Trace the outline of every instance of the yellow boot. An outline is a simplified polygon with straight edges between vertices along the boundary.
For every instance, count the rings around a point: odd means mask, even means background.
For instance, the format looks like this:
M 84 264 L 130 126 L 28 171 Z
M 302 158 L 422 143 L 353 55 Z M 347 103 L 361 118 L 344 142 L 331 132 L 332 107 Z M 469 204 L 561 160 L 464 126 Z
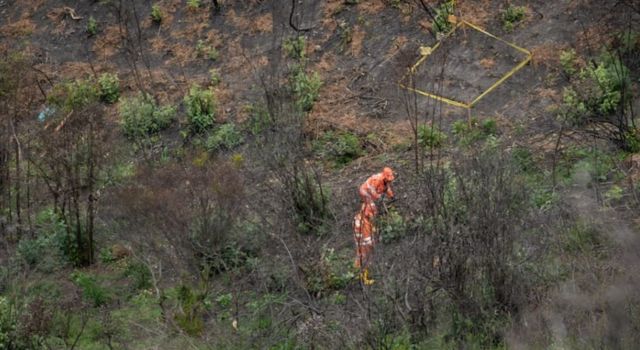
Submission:
M 375 280 L 369 278 L 368 268 L 365 268 L 362 273 L 361 275 L 361 279 L 365 286 L 366 285 L 371 285 L 375 283 Z

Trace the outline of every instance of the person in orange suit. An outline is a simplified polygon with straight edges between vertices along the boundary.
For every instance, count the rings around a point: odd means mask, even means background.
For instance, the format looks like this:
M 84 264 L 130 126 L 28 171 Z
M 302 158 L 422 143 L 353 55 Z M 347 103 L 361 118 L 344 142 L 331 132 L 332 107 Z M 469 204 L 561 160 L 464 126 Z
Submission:
M 354 266 L 360 269 L 360 277 L 365 285 L 370 285 L 374 283 L 374 280 L 370 279 L 368 273 L 368 268 L 371 262 L 375 240 L 375 228 L 373 221 L 377 213 L 376 202 L 385 193 L 389 198 L 393 198 L 394 194 L 391 188 L 391 183 L 395 178 L 394 174 L 391 168 L 385 167 L 381 173 L 374 174 L 365 181 L 359 188 L 359 194 L 362 201 L 361 208 L 354 218 L 354 238 L 356 242 L 356 258 Z
M 354 232 L 354 238 L 356 246 L 356 256 L 354 266 L 360 270 L 360 277 L 365 285 L 370 285 L 374 283 L 374 280 L 370 279 L 368 275 L 368 267 L 371 261 L 374 246 L 376 242 L 375 232 L 375 228 L 373 224 L 373 219 L 374 215 L 371 207 L 367 206 L 363 203 L 359 212 L 355 215 L 353 224 Z
M 359 187 L 359 194 L 363 204 L 372 210 L 374 217 L 377 213 L 377 209 L 375 203 L 383 194 L 386 194 L 391 200 L 394 196 L 391 186 L 391 182 L 393 182 L 395 178 L 394 174 L 391 168 L 385 167 L 381 173 L 378 173 L 371 176 Z

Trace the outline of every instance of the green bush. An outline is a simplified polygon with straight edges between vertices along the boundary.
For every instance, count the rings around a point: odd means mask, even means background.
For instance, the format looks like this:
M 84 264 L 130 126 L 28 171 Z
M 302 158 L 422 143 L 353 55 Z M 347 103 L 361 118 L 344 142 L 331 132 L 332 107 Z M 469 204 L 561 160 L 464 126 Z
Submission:
M 501 16 L 503 27 L 506 31 L 512 31 L 515 25 L 516 24 L 524 19 L 526 12 L 526 7 L 522 6 L 515 6 L 510 4 L 507 8 L 502 11 Z
M 119 111 L 122 122 L 122 126 L 126 136 L 133 139 L 145 138 L 166 128 L 170 125 L 176 113 L 176 108 L 170 105 L 162 106 L 158 106 L 153 98 L 149 94 L 140 93 L 136 96 L 122 101 L 119 106 Z
M 195 10 L 199 8 L 200 8 L 201 4 L 200 0 L 187 0 L 187 6 L 189 10 Z
M 561 66 L 563 70 L 567 75 L 572 76 L 576 73 L 578 68 L 577 57 L 576 53 L 574 49 L 565 50 L 561 51 L 559 58 Z
M 376 225 L 381 242 L 386 243 L 399 240 L 406 235 L 407 230 L 407 226 L 404 218 L 400 215 L 396 209 L 392 207 L 388 211 L 385 215 L 380 216 L 376 221 Z
M 119 79 L 117 75 L 109 73 L 103 73 L 98 79 L 98 83 L 100 87 L 100 96 L 101 100 L 107 103 L 111 104 L 117 102 L 119 98 L 120 92 Z
M 125 276 L 130 277 L 133 282 L 132 286 L 135 290 L 146 289 L 152 287 L 151 277 L 151 273 L 146 265 L 140 262 L 136 261 L 129 261 L 124 272 Z
M 324 158 L 332 160 L 338 166 L 342 166 L 361 156 L 363 153 L 361 142 L 357 135 L 349 132 L 340 132 L 328 131 L 313 142 L 313 148 L 318 155 Z
M 495 119 L 491 118 L 486 119 L 479 123 L 475 117 L 467 121 L 460 120 L 453 123 L 452 128 L 453 133 L 458 140 L 459 143 L 466 146 L 473 144 L 478 141 L 484 141 L 491 136 L 495 136 L 497 133 L 497 123 Z
M 235 124 L 231 123 L 227 123 L 222 125 L 218 128 L 207 138 L 206 142 L 206 146 L 208 150 L 213 151 L 220 149 L 230 150 L 241 144 L 244 140 L 243 136 L 236 128 Z
M 99 90 L 95 83 L 89 80 L 80 79 L 71 82 L 67 82 L 55 85 L 52 91 L 47 98 L 49 104 L 58 108 L 66 112 L 83 108 L 94 102 L 98 101 L 99 97 Z
M 88 36 L 93 36 L 97 34 L 98 30 L 98 24 L 94 17 L 92 16 L 90 17 L 89 18 L 87 23 L 86 32 L 90 35 Z
M 102 286 L 97 280 L 96 277 L 79 271 L 75 271 L 77 272 L 72 273 L 71 278 L 76 285 L 82 290 L 83 296 L 86 300 L 91 302 L 94 307 L 99 307 L 105 305 L 109 302 L 111 298 L 109 294 L 107 289 Z
M 68 234 L 63 220 L 50 208 L 39 213 L 36 218 L 37 235 L 35 239 L 24 238 L 18 243 L 17 250 L 17 255 L 23 263 L 33 268 L 46 272 L 51 272 L 61 268 L 68 263 L 76 263 L 78 256 L 78 252 L 76 240 Z
M 209 71 L 210 77 L 210 84 L 211 86 L 215 86 L 219 85 L 221 81 L 221 77 L 219 71 L 219 70 L 214 68 Z
M 306 48 L 306 41 L 304 36 L 296 36 L 298 37 L 287 38 L 283 43 L 283 49 L 286 55 L 291 58 L 298 60 L 304 59 L 306 54 L 305 52 Z
M 179 304 L 179 312 L 174 316 L 177 324 L 183 331 L 192 336 L 197 336 L 201 334 L 204 329 L 204 313 L 205 311 L 204 302 L 206 295 L 186 285 L 182 285 L 177 288 L 177 300 Z
M 317 296 L 324 294 L 328 294 L 328 292 L 345 288 L 354 278 L 355 274 L 352 268 L 352 261 L 350 256 L 338 255 L 333 248 L 323 247 L 318 263 L 311 265 L 305 270 L 305 277 L 308 290 Z
M 203 133 L 211 128 L 215 124 L 216 102 L 213 92 L 209 89 L 204 89 L 197 85 L 192 85 L 188 93 L 184 98 L 190 131 L 195 134 Z
M 262 106 L 251 105 L 246 107 L 249 114 L 249 118 L 245 126 L 251 134 L 256 135 L 260 133 L 266 129 L 272 126 L 274 122 L 266 108 Z
M 151 17 L 152 21 L 158 24 L 162 22 L 164 16 L 162 11 L 159 5 L 157 4 L 153 4 L 151 10 Z
M 206 57 L 212 61 L 216 61 L 219 57 L 219 53 L 215 47 L 213 46 L 208 45 L 202 40 L 198 40 L 197 44 L 196 45 L 196 54 L 198 58 L 202 58 Z
M 442 33 L 447 34 L 453 29 L 453 25 L 449 21 L 449 16 L 454 14 L 454 1 L 450 0 L 446 0 L 436 9 L 436 13 L 432 25 L 433 30 L 437 33 Z
M 432 126 L 422 124 L 418 126 L 418 142 L 421 146 L 425 147 L 434 148 L 439 148 L 443 145 L 446 140 L 446 135 L 438 129 Z
M 582 69 L 577 73 L 576 67 L 568 62 L 574 61 L 571 54 L 565 52 L 561 57 L 563 57 L 563 69 L 568 73 L 573 72 L 571 86 L 565 88 L 563 94 L 563 102 L 559 109 L 559 116 L 565 121 L 575 125 L 585 124 L 591 117 L 602 115 L 609 115 L 615 112 L 620 105 L 624 94 L 628 90 L 629 82 L 629 70 L 619 59 L 610 54 L 603 54 L 597 61 L 595 65 L 590 65 Z
M 303 111 L 307 112 L 311 110 L 318 97 L 320 88 L 322 86 L 322 82 L 317 72 L 310 74 L 306 73 L 303 68 L 297 68 L 294 73 L 291 79 L 291 85 L 296 101 L 297 106 Z

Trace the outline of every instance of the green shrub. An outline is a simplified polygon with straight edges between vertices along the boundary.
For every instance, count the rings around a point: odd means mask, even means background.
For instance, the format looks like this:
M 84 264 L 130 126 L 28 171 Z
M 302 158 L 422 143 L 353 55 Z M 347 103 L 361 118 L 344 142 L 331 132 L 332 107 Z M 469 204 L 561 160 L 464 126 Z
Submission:
M 39 213 L 36 218 L 37 236 L 35 239 L 24 238 L 18 243 L 17 250 L 17 255 L 22 262 L 31 267 L 46 272 L 51 272 L 63 267 L 66 263 L 75 263 L 78 257 L 78 252 L 76 240 L 68 234 L 63 220 L 50 208 Z
M 333 248 L 323 247 L 318 263 L 311 265 L 305 270 L 305 276 L 308 290 L 317 296 L 324 294 L 328 294 L 328 292 L 345 288 L 355 276 L 352 266 L 352 261 L 350 256 L 338 255 Z
M 297 106 L 303 111 L 307 112 L 311 110 L 318 97 L 320 88 L 322 86 L 322 82 L 317 72 L 310 74 L 306 73 L 302 68 L 295 69 L 295 71 L 291 79 L 291 85 L 296 101 Z
M 129 261 L 124 272 L 125 276 L 130 277 L 133 282 L 132 286 L 135 290 L 146 289 L 152 287 L 151 277 L 151 273 L 146 265 L 140 262 L 136 261 Z
M 244 139 L 241 133 L 236 128 L 235 124 L 231 123 L 227 123 L 222 125 L 218 128 L 207 138 L 206 145 L 207 149 L 211 151 L 222 149 L 230 150 L 234 148 L 242 143 Z
M 136 96 L 122 101 L 119 106 L 119 111 L 122 122 L 122 126 L 126 136 L 133 139 L 145 138 L 166 128 L 170 125 L 176 113 L 176 108 L 170 105 L 164 106 L 158 106 L 153 98 L 149 94 L 140 93 Z
M 517 23 L 523 20 L 525 16 L 526 12 L 526 7 L 522 6 L 515 6 L 510 4 L 507 8 L 502 11 L 501 16 L 503 27 L 506 31 L 511 31 Z
M 159 5 L 157 4 L 153 4 L 151 10 L 151 17 L 152 21 L 158 24 L 162 22 L 164 16 L 162 11 Z
M 454 14 L 454 1 L 450 0 L 446 0 L 436 9 L 436 13 L 432 25 L 433 30 L 437 33 L 447 34 L 453 29 L 453 25 L 449 21 L 449 16 Z
M 534 172 L 538 170 L 532 154 L 530 150 L 525 147 L 519 146 L 512 149 L 512 157 L 517 166 L 522 172 L 527 173 Z
M 328 189 L 323 186 L 318 176 L 311 171 L 307 170 L 296 171 L 290 185 L 291 196 L 293 201 L 294 213 L 297 223 L 298 232 L 305 234 L 314 234 L 321 237 L 327 233 L 326 220 L 331 217 L 331 213 L 328 207 L 328 199 L 330 196 Z
M 561 51 L 559 58 L 561 66 L 563 70 L 567 75 L 572 76 L 577 72 L 578 66 L 577 61 L 577 57 L 576 53 L 574 49 L 565 50 Z
M 579 254 L 590 253 L 594 253 L 606 246 L 606 240 L 604 236 L 598 232 L 596 228 L 583 222 L 576 222 L 573 226 L 569 227 L 563 240 L 564 242 L 564 250 L 570 253 Z
M 590 65 L 582 69 L 571 77 L 572 85 L 564 89 L 563 96 L 563 103 L 559 109 L 559 116 L 565 121 L 575 125 L 585 124 L 592 116 L 607 115 L 613 114 L 620 105 L 623 98 L 622 94 L 628 90 L 629 80 L 629 70 L 619 59 L 609 54 L 603 54 L 594 65 Z M 565 54 L 563 68 L 567 73 L 575 71 L 575 67 L 568 63 L 572 59 L 565 57 L 570 54 Z
M 197 85 L 192 85 L 188 93 L 184 98 L 190 131 L 196 134 L 204 132 L 211 128 L 215 124 L 216 102 L 213 92 L 209 89 L 204 89 Z
M 497 123 L 495 119 L 491 118 L 485 119 L 480 124 L 475 117 L 467 121 L 460 120 L 453 123 L 452 128 L 453 133 L 458 140 L 459 143 L 466 146 L 473 144 L 478 141 L 483 141 L 488 139 L 489 137 L 497 134 Z
M 98 79 L 98 83 L 100 87 L 100 96 L 101 100 L 107 103 L 111 104 L 116 102 L 119 98 L 120 92 L 119 79 L 117 75 L 109 73 L 103 73 Z
M 107 290 L 97 281 L 96 277 L 79 271 L 75 271 L 77 272 L 72 273 L 71 278 L 76 285 L 82 290 L 83 296 L 86 300 L 91 302 L 94 307 L 99 307 L 107 304 L 111 299 Z
M 322 157 L 333 161 L 336 165 L 341 166 L 345 165 L 363 154 L 362 145 L 360 140 L 357 135 L 349 132 L 341 132 L 327 131 L 323 135 L 313 142 L 313 147 L 317 154 Z
M 286 55 L 292 59 L 301 60 L 305 58 L 306 52 L 305 54 L 306 46 L 306 41 L 304 36 L 296 36 L 298 37 L 287 38 L 283 43 L 283 49 Z
M 47 98 L 49 104 L 58 108 L 65 112 L 69 112 L 73 110 L 77 110 L 87 106 L 92 103 L 98 101 L 99 97 L 99 90 L 95 83 L 89 80 L 80 79 L 71 82 L 67 82 L 55 85 L 52 91 Z
M 214 68 L 209 71 L 210 77 L 210 84 L 211 86 L 215 86 L 219 85 L 221 81 L 221 77 L 218 69 L 217 69 Z
M 206 295 L 186 285 L 182 285 L 177 288 L 177 300 L 180 306 L 180 310 L 175 316 L 176 323 L 183 331 L 192 336 L 197 336 L 201 334 L 204 329 L 204 302 Z
M 251 105 L 246 107 L 249 114 L 249 118 L 247 122 L 246 127 L 252 135 L 256 135 L 273 125 L 274 122 L 266 108 L 262 106 Z
M 376 225 L 380 239 L 384 243 L 386 243 L 399 240 L 406 235 L 407 230 L 407 226 L 404 218 L 400 215 L 396 209 L 392 207 L 388 211 L 385 215 L 379 217 L 376 221 Z
M 86 32 L 90 35 L 88 36 L 93 36 L 97 34 L 98 30 L 98 24 L 94 17 L 92 16 L 90 17 L 89 18 L 87 23 Z
M 199 8 L 200 8 L 201 4 L 200 0 L 187 0 L 187 6 L 189 10 L 195 10 Z
M 206 57 L 212 61 L 216 61 L 219 57 L 219 53 L 215 47 L 213 46 L 208 45 L 202 40 L 198 40 L 197 44 L 196 45 L 196 55 L 198 58 L 202 58 Z
M 432 126 L 422 124 L 418 126 L 418 142 L 421 146 L 425 147 L 434 148 L 439 148 L 443 145 L 447 138 L 445 134 L 436 128 Z

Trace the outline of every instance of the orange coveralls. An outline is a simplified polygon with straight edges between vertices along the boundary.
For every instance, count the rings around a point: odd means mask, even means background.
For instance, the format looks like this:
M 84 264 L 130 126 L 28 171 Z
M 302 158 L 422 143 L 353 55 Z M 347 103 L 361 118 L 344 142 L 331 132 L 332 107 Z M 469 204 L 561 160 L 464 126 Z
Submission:
M 374 216 L 372 210 L 363 203 L 361 210 L 355 215 L 353 224 L 354 230 L 354 238 L 356 245 L 356 258 L 354 264 L 355 268 L 368 268 L 375 243 L 375 228 L 372 222 Z
M 374 217 L 377 213 L 377 209 L 375 203 L 381 196 L 384 192 L 389 197 L 393 197 L 394 195 L 389 183 L 383 173 L 377 173 L 368 178 L 359 188 L 359 194 L 362 201 L 366 206 L 372 210 Z

